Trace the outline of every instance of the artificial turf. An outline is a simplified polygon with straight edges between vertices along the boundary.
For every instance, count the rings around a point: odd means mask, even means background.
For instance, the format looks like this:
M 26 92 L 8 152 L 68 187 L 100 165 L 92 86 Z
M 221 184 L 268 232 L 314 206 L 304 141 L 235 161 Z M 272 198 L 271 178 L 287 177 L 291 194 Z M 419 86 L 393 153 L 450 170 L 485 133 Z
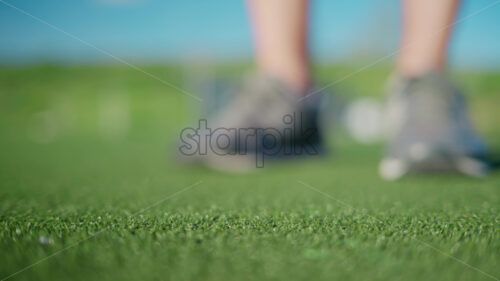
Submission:
M 171 158 L 171 144 L 178 136 L 179 129 L 190 121 L 187 113 L 195 102 L 147 76 L 126 67 L 108 66 L 64 67 L 41 66 L 0 69 L 0 279 L 19 280 L 461 280 L 494 280 L 500 278 L 500 217 L 499 212 L 500 174 L 494 171 L 486 180 L 450 175 L 412 176 L 396 182 L 383 182 L 377 175 L 377 165 L 382 145 L 360 145 L 343 136 L 330 141 L 330 156 L 304 161 L 270 165 L 252 174 L 228 174 L 197 167 L 183 167 Z M 494 148 L 500 143 L 497 107 L 500 101 L 500 73 L 457 73 L 456 77 L 468 92 L 475 122 Z M 337 86 L 339 90 L 362 96 L 379 96 L 387 72 L 385 68 L 365 71 Z M 180 66 L 145 68 L 163 79 L 180 83 L 183 79 Z M 324 68 L 317 72 L 326 80 L 353 71 L 348 68 Z M 120 130 L 109 132 L 108 118 L 121 120 Z

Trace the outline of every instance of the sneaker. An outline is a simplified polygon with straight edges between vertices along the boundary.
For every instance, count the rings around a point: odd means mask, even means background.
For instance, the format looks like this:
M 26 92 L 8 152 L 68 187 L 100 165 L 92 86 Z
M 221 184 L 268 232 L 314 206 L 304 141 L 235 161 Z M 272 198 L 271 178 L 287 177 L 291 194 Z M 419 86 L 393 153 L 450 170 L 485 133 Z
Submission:
M 256 76 L 248 79 L 239 93 L 225 107 L 206 118 L 200 120 L 199 126 L 206 130 L 205 135 L 210 137 L 200 137 L 200 128 L 191 134 L 197 141 L 198 149 L 192 149 L 186 153 L 186 148 L 193 148 L 189 146 L 179 146 L 180 158 L 186 162 L 200 163 L 219 170 L 237 172 L 244 172 L 264 166 L 264 161 L 308 155 L 318 155 L 324 152 L 322 137 L 319 126 L 319 98 L 311 98 L 301 101 L 302 93 L 294 91 L 278 80 L 268 76 Z
M 474 176 L 483 176 L 489 168 L 485 160 L 487 152 L 486 146 L 474 131 L 469 121 L 464 96 L 448 80 L 444 75 L 436 73 L 428 73 L 419 77 L 411 78 L 399 76 L 392 77 L 389 84 L 387 111 L 388 116 L 388 142 L 385 155 L 379 166 L 379 171 L 382 178 L 389 180 L 395 180 L 410 172 L 459 172 Z

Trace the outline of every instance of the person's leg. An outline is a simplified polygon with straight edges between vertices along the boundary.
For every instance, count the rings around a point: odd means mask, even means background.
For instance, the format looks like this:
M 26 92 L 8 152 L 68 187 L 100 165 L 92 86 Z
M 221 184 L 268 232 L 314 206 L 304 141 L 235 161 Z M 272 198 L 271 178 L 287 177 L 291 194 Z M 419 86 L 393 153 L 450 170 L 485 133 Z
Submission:
M 225 105 L 208 116 L 207 123 L 210 128 L 219 128 L 212 131 L 211 140 L 217 140 L 217 132 L 234 131 L 238 134 L 226 133 L 224 148 L 216 144 L 204 154 L 195 155 L 184 160 L 190 162 L 198 162 L 218 170 L 243 172 L 258 168 L 264 167 L 264 159 L 294 159 L 298 156 L 317 155 L 324 152 L 318 117 L 319 99 L 311 99 L 307 102 L 299 102 L 299 96 L 305 94 L 310 86 L 307 43 L 307 0 L 247 0 L 254 35 L 257 70 L 264 75 L 250 75 Z M 300 125 L 301 132 L 294 131 Z M 300 133 L 308 132 L 307 137 Z
M 459 0 L 403 0 L 403 21 L 402 36 L 400 46 L 400 52 L 397 61 L 397 72 L 406 76 L 418 76 L 430 71 L 441 72 L 445 67 L 446 61 L 447 45 Z
M 385 155 L 379 167 L 381 176 L 386 179 L 393 180 L 411 172 L 423 173 L 421 172 L 453 171 L 475 176 L 484 176 L 490 167 L 486 161 L 487 149 L 480 137 L 476 134 L 468 118 L 465 100 L 461 92 L 446 76 L 444 72 L 446 61 L 446 52 L 448 40 L 459 0 L 404 0 L 403 9 L 404 19 L 402 41 L 395 74 L 389 81 L 387 115 L 388 143 Z
M 254 37 L 256 58 L 258 70 L 263 73 L 277 78 L 296 90 L 303 91 L 309 86 L 309 72 L 307 42 L 307 24 L 308 4 L 308 0 L 248 0 L 248 4 L 252 23 Z

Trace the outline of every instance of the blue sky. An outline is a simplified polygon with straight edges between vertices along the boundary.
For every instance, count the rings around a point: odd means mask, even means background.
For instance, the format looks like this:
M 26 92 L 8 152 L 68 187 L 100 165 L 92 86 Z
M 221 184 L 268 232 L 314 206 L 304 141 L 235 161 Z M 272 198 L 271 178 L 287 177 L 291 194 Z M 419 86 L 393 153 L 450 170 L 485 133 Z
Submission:
M 181 61 L 199 57 L 217 60 L 238 60 L 251 58 L 252 48 L 244 1 L 239 0 L 66 0 L 3 0 L 68 32 L 118 57 L 132 61 Z M 399 0 L 317 0 L 312 2 L 311 17 L 311 48 L 316 60 L 327 62 L 370 59 L 382 56 L 396 50 L 399 30 Z M 82 43 L 31 18 L 0 2 L 0 63 L 26 63 L 43 61 L 80 62 L 112 61 L 113 60 Z M 459 66 L 479 68 L 500 68 L 500 3 L 457 25 L 451 47 L 451 62 Z M 465 0 L 462 5 L 458 19 L 466 17 L 496 0 Z

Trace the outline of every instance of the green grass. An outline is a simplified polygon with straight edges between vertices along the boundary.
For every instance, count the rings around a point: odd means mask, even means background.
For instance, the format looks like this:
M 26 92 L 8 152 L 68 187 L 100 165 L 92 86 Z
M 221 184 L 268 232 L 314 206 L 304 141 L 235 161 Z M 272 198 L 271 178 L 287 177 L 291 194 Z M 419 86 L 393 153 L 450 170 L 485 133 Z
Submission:
M 333 141 L 331 157 L 271 166 L 252 174 L 236 175 L 178 165 L 168 157 L 171 143 L 177 137 L 179 128 L 188 123 L 191 100 L 142 74 L 123 67 L 66 67 L 42 66 L 16 69 L 0 69 L 0 256 L 0 280 L 34 263 L 40 262 L 14 276 L 10 280 L 342 280 L 493 280 L 500 277 L 500 217 L 499 213 L 500 173 L 496 172 L 484 180 L 448 175 L 440 176 L 411 177 L 392 183 L 381 181 L 375 173 L 381 145 L 361 146 L 342 136 Z M 457 73 L 460 83 L 468 92 L 476 122 L 494 148 L 499 146 L 500 136 L 496 106 L 500 100 L 500 73 Z M 386 68 L 376 68 L 362 73 L 338 85 L 337 92 L 380 97 L 383 81 L 388 72 Z M 100 122 L 102 108 L 117 100 L 129 106 L 129 131 L 109 134 Z M 182 82 L 181 68 L 173 66 L 167 68 L 151 67 L 146 69 L 171 82 Z M 327 82 L 348 72 L 353 68 L 320 68 L 317 75 Z

